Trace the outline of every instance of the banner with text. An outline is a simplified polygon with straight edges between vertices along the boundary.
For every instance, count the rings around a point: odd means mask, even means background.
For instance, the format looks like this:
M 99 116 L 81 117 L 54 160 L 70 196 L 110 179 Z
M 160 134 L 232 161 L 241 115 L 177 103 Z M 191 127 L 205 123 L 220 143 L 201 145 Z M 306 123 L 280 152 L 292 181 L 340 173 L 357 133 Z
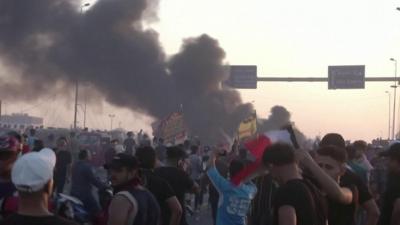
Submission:
M 156 122 L 152 124 L 153 130 L 153 134 L 157 137 L 164 139 L 164 143 L 167 144 L 179 144 L 183 143 L 187 136 L 187 130 L 184 122 L 184 118 L 182 113 L 176 112 L 171 114 L 167 117 L 160 121 Z

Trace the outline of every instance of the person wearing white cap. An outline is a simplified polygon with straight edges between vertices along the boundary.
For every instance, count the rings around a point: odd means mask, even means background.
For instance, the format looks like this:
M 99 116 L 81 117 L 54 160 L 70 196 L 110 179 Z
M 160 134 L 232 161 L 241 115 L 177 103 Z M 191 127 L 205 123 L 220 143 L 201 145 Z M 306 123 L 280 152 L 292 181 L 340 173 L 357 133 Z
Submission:
M 12 181 L 17 189 L 19 196 L 18 213 L 11 216 L 1 223 L 5 225 L 23 225 L 21 224 L 30 225 L 74 225 L 77 223 L 63 219 L 52 214 L 48 209 L 49 199 L 53 190 L 53 172 L 56 161 L 56 157 L 53 150 L 47 148 L 37 152 L 32 152 L 24 155 L 17 160 L 12 169 L 11 176 Z

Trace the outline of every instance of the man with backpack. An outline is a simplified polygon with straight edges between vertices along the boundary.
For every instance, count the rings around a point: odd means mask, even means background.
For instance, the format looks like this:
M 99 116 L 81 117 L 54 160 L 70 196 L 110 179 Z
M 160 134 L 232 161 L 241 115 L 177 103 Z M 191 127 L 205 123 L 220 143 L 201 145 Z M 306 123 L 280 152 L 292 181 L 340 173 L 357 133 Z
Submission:
M 271 175 L 280 185 L 274 197 L 273 210 L 273 225 L 326 225 L 327 221 L 327 207 L 321 192 L 309 181 L 303 178 L 302 174 L 296 159 L 295 151 L 292 146 L 281 143 L 273 144 L 265 150 L 262 161 L 264 165 Z
M 109 166 L 112 184 L 113 185 L 115 194 L 109 206 L 109 214 L 108 225 L 158 225 L 160 222 L 160 208 L 154 196 L 146 189 L 142 186 L 139 174 L 139 161 L 133 156 L 125 154 L 118 154 L 114 158 Z

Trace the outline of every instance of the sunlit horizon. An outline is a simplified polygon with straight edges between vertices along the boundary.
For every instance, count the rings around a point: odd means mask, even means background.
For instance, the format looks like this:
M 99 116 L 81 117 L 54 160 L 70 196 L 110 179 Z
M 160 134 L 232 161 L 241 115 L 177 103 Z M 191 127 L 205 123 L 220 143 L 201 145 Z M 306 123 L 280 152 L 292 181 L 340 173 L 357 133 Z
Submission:
M 329 2 L 313 0 L 307 0 L 299 2 L 286 0 L 275 1 L 250 0 L 245 2 L 236 0 L 203 1 L 187 0 L 160 1 L 159 10 L 159 20 L 149 25 L 159 33 L 161 42 L 167 54 L 171 55 L 178 52 L 184 39 L 205 33 L 217 39 L 227 54 L 226 63 L 233 65 L 257 65 L 259 77 L 327 77 L 329 65 L 366 65 L 366 77 L 381 76 L 394 76 L 394 65 L 390 58 L 400 59 L 400 12 L 395 9 L 400 3 L 393 1 L 363 1 L 359 0 L 349 1 L 341 0 Z M 344 135 L 346 139 L 362 139 L 369 140 L 380 137 L 388 138 L 389 101 L 387 91 L 393 92 L 390 82 L 367 82 L 364 90 L 328 90 L 327 83 L 309 83 L 259 82 L 257 90 L 239 90 L 245 102 L 253 102 L 259 116 L 265 119 L 269 114 L 269 109 L 275 105 L 282 105 L 292 113 L 292 120 L 310 138 L 330 132 L 338 132 Z M 45 117 L 45 125 L 70 127 L 73 117 L 73 106 L 66 107 L 56 101 L 46 108 L 39 102 L 21 103 L 4 102 L 7 112 L 23 112 Z M 109 127 L 108 113 L 117 114 L 116 125 L 120 122 L 124 128 L 137 131 L 142 127 L 151 132 L 149 117 L 118 108 L 105 103 L 103 107 L 97 106 L 91 109 L 89 127 L 105 129 Z M 396 131 L 400 124 L 399 111 L 397 111 Z M 50 114 L 59 112 L 59 118 L 51 118 Z

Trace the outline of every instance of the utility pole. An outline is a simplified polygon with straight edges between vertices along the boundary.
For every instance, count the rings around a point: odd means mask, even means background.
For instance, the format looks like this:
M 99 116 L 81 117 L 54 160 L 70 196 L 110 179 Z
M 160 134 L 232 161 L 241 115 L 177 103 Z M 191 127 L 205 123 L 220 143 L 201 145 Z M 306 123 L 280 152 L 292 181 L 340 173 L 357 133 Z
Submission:
M 77 127 L 77 119 L 78 103 L 78 89 L 79 85 L 78 78 L 76 79 L 75 90 L 75 100 L 74 115 L 74 123 L 73 125 L 74 131 Z
M 392 133 L 392 139 L 395 140 L 396 138 L 396 131 L 395 127 L 396 127 L 395 123 L 396 117 L 396 102 L 397 96 L 396 91 L 398 86 L 397 85 L 396 78 L 397 80 L 397 60 L 393 58 L 390 58 L 390 60 L 394 62 L 395 67 L 394 74 L 395 72 L 394 76 L 395 80 L 394 85 L 390 86 L 393 88 L 394 88 L 393 105 L 393 111 L 392 118 L 393 116 Z
M 86 121 L 87 107 L 87 100 L 86 89 L 85 91 L 85 95 L 84 99 L 85 97 L 84 102 L 84 116 L 83 125 L 83 129 L 87 128 L 86 127 Z
M 391 125 L 390 127 L 391 121 L 391 115 L 390 117 L 391 109 L 391 95 L 389 91 L 384 92 L 387 93 L 389 98 L 388 107 L 388 140 L 392 139 L 391 138 Z
M 113 128 L 113 119 L 115 118 L 115 114 L 109 114 L 110 121 L 111 123 L 110 128 L 110 132 Z
M 78 103 L 78 92 L 79 82 L 78 78 L 76 78 L 75 91 L 75 104 L 74 121 L 74 129 L 78 128 L 77 127 L 77 119 Z M 80 7 L 82 19 L 83 19 L 83 11 L 84 7 L 90 6 L 90 3 L 86 3 L 82 5 L 80 6 L 82 7 Z

